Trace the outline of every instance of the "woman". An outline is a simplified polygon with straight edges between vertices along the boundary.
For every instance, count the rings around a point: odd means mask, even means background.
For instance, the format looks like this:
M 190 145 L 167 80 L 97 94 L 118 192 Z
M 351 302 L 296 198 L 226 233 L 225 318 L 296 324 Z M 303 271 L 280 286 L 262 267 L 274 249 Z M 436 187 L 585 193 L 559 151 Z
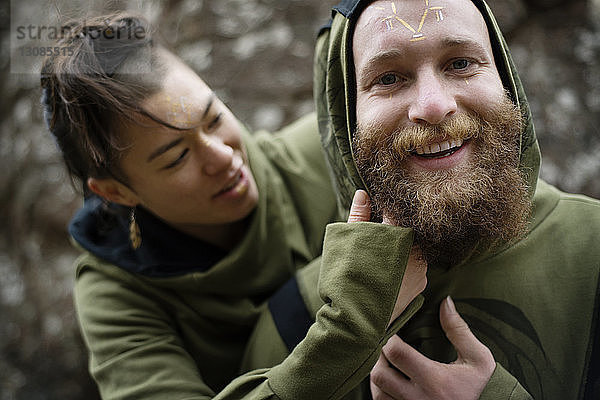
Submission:
M 301 120 L 276 135 L 249 136 L 227 108 L 195 73 L 157 42 L 142 19 L 117 14 L 72 25 L 59 44 L 63 50 L 45 61 L 42 72 L 43 102 L 46 120 L 62 152 L 71 177 L 82 184 L 86 202 L 70 224 L 70 234 L 84 252 L 77 262 L 75 295 L 78 318 L 90 356 L 90 369 L 104 399 L 159 398 L 267 398 L 275 395 L 268 385 L 299 378 L 293 369 L 301 365 L 292 359 L 269 371 L 253 371 L 239 378 L 243 354 L 256 320 L 273 294 L 303 266 L 320 255 L 325 225 L 336 218 L 335 197 L 328 181 L 314 117 Z M 375 293 L 380 298 L 389 298 L 388 308 L 381 318 L 381 334 L 392 334 L 386 330 L 404 271 L 393 276 L 398 283 L 386 293 Z M 353 286 L 342 281 L 325 282 L 324 287 L 336 287 L 340 297 Z M 351 365 L 333 380 L 344 383 L 357 369 Z M 327 320 L 347 322 L 343 312 Z M 359 276 L 348 262 L 341 269 Z M 319 343 L 326 349 L 335 335 Z M 335 323 L 324 330 L 339 333 Z M 379 346 L 379 336 L 367 339 Z M 341 256 L 329 263 L 345 262 Z M 363 367 L 359 381 L 369 371 Z M 373 315 L 372 308 L 361 312 Z

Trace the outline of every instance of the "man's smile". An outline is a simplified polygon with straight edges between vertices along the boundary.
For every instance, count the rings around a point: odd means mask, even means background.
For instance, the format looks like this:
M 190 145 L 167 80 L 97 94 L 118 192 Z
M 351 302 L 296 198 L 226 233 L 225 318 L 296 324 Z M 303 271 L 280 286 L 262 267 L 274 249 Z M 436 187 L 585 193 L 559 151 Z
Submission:
M 439 158 L 448 156 L 452 154 L 461 148 L 463 144 L 463 140 L 459 139 L 454 140 L 449 140 L 419 147 L 417 147 L 411 154 L 426 158 Z
M 456 138 L 455 140 L 440 142 L 418 148 L 409 154 L 412 154 L 408 160 L 415 166 L 421 169 L 432 170 L 437 170 L 450 169 L 456 166 L 462 162 L 463 158 L 469 154 L 471 147 L 471 140 L 464 141 Z

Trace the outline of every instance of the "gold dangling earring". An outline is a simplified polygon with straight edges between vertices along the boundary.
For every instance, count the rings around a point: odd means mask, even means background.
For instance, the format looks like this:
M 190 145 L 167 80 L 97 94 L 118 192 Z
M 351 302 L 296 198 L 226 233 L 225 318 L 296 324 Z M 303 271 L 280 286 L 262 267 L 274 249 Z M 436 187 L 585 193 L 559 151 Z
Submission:
M 129 236 L 132 248 L 136 251 L 140 246 L 142 241 L 140 229 L 136 221 L 135 216 L 135 212 L 136 208 L 135 207 L 131 209 L 130 218 L 129 231 L 130 235 Z

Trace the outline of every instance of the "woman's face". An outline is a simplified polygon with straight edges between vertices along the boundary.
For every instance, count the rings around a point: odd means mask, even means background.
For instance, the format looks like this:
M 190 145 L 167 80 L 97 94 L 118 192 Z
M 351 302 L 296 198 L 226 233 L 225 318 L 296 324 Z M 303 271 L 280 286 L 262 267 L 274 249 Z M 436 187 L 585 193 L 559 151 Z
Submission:
M 230 224 L 242 220 L 255 208 L 258 200 L 258 192 L 241 139 L 241 127 L 230 111 L 215 95 L 199 76 L 172 55 L 167 55 L 167 74 L 161 90 L 142 103 L 145 110 L 157 118 L 183 130 L 172 129 L 145 118 L 137 124 L 130 123 L 124 128 L 123 136 L 128 146 L 121 159 L 121 169 L 127 178 L 133 202 L 149 210 L 174 227 L 192 234 L 220 225 Z

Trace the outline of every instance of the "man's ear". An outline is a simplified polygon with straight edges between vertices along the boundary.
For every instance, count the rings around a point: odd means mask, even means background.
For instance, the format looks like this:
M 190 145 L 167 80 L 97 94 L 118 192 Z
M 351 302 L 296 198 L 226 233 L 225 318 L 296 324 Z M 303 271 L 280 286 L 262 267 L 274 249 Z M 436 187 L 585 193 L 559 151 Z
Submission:
M 88 178 L 87 185 L 90 190 L 99 196 L 111 202 L 130 207 L 134 207 L 140 203 L 138 196 L 132 190 L 122 183 L 112 178 L 101 179 L 93 178 Z

